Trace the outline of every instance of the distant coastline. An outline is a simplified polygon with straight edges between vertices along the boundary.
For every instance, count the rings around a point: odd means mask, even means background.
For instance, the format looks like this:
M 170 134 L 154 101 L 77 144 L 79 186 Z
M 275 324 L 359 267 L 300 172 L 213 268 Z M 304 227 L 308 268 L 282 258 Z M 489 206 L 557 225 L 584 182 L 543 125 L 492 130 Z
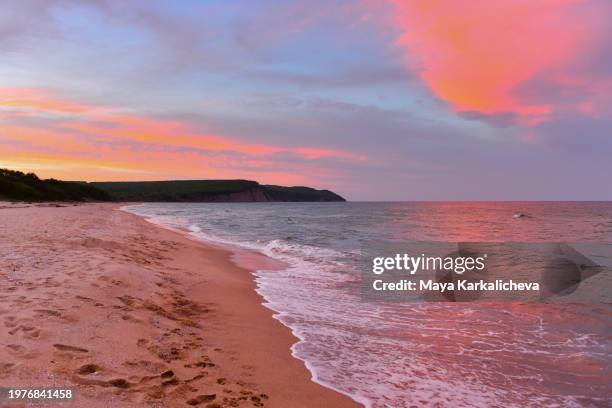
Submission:
M 106 192 L 116 201 L 165 202 L 321 202 L 346 201 L 343 197 L 329 190 L 319 190 L 309 187 L 302 186 L 290 187 L 271 185 L 263 185 L 251 180 L 177 180 L 173 181 L 119 182 L 94 182 L 89 184 Z
M 289 187 L 273 185 L 263 185 L 251 180 L 184 180 L 162 181 L 106 182 L 64 181 L 53 179 L 40 179 L 36 174 L 4 169 L 0 169 L 0 199 L 19 201 L 111 201 L 166 202 L 323 202 L 346 201 L 343 197 L 329 190 L 318 190 L 310 187 L 300 186 Z

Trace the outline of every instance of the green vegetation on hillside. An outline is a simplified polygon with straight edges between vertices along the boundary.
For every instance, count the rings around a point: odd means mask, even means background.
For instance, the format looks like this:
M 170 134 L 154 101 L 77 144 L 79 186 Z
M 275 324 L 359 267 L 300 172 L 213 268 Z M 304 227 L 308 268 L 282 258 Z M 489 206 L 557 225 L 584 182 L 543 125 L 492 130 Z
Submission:
M 54 179 L 48 179 L 44 180 L 40 179 L 33 173 L 26 173 L 5 169 L 0 169 L 0 199 L 8 200 L 29 201 L 108 201 L 112 198 L 106 192 L 88 183 L 61 181 Z
M 152 202 L 236 202 L 299 201 L 345 201 L 342 197 L 328 190 L 318 190 L 307 187 L 288 187 L 268 185 L 261 185 L 255 181 L 243 180 L 189 180 L 138 182 L 74 182 L 51 179 L 41 180 L 33 173 L 26 173 L 0 168 L 0 200 L 35 201 L 129 201 Z
M 91 184 L 108 192 L 113 199 L 119 201 L 192 202 L 239 202 L 272 201 L 345 201 L 342 197 L 328 190 L 318 190 L 307 187 L 287 187 L 267 185 L 261 185 L 255 181 L 243 180 L 183 180 L 177 181 L 125 182 L 95 182 Z
M 335 193 L 328 190 L 318 190 L 308 187 L 299 186 L 293 187 L 287 187 L 272 185 L 261 186 L 265 189 L 267 195 L 271 197 L 275 201 L 302 201 L 306 202 L 311 201 L 345 201 L 345 199 Z
M 243 180 L 178 180 L 176 181 L 123 182 L 94 182 L 93 185 L 107 192 L 117 201 L 152 201 L 156 202 L 165 201 L 198 201 L 197 198 L 206 195 L 226 194 L 237 193 L 258 186 L 258 182 Z

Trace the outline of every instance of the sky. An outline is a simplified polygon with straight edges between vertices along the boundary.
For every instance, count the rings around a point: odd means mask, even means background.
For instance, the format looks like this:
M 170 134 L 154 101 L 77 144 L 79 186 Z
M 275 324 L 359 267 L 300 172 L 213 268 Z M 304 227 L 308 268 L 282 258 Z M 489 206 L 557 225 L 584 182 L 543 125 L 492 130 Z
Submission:
M 353 200 L 612 200 L 612 3 L 608 0 L 301 0 L 188 1 L 54 0 L 16 0 L 3 2 L 0 8 L 0 167 L 36 172 L 39 176 L 73 180 L 253 179 L 265 184 L 302 185 L 330 189 Z

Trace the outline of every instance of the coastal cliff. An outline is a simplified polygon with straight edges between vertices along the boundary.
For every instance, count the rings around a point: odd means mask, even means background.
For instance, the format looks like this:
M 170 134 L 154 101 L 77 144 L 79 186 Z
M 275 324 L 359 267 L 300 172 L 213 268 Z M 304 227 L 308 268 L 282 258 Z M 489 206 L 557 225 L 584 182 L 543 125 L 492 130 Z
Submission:
M 346 201 L 344 198 L 328 190 L 319 190 L 304 186 L 289 187 L 270 185 L 262 185 L 255 181 L 247 180 L 190 180 L 131 182 L 89 182 L 63 181 L 52 179 L 41 180 L 34 174 L 4 169 L 0 169 L 0 200 L 29 201 L 130 201 L 153 202 L 315 202 Z
M 174 202 L 315 202 L 346 201 L 342 197 L 328 190 L 319 190 L 308 187 L 289 187 L 270 185 L 262 185 L 255 181 L 247 180 L 182 180 L 178 181 L 124 182 L 95 182 L 90 184 L 106 192 L 116 201 Z

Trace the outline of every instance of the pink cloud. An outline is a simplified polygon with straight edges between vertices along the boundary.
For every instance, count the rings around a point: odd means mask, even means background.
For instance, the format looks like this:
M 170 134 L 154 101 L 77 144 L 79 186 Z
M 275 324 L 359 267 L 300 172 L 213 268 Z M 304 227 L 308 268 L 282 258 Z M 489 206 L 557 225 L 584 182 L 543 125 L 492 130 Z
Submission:
M 188 122 L 121 113 L 117 109 L 80 103 L 57 97 L 44 89 L 28 88 L 0 88 L 0 117 L 5 119 L 0 125 L 0 158 L 0 166 L 24 168 L 28 166 L 46 176 L 88 180 L 103 179 L 145 179 L 207 177 L 212 178 L 250 178 L 253 172 L 265 178 L 264 182 L 279 183 L 292 180 L 306 183 L 312 171 L 305 171 L 305 166 L 322 158 L 348 162 L 365 161 L 366 157 L 351 152 L 319 146 L 306 146 L 294 147 L 246 142 L 238 139 L 203 133 Z M 294 164 L 284 172 L 275 164 L 277 154 L 285 154 L 299 158 L 299 162 Z
M 561 110 L 598 110 L 597 104 L 610 102 L 608 98 L 602 101 L 601 95 L 611 89 L 609 78 L 598 76 L 593 73 L 594 66 L 585 66 L 579 62 L 606 51 L 606 38 L 609 34 L 610 3 L 594 0 L 505 0 L 499 1 L 477 0 L 464 1 L 390 0 L 395 7 L 394 23 L 400 32 L 396 45 L 406 50 L 406 60 L 411 69 L 418 69 L 422 79 L 436 95 L 458 112 L 476 112 L 487 115 L 512 114 L 523 124 L 533 124 L 543 121 L 553 112 Z M 540 81 L 557 91 L 544 90 L 537 95 L 530 94 L 525 88 L 540 87 Z M 564 90 L 560 96 L 558 90 Z

